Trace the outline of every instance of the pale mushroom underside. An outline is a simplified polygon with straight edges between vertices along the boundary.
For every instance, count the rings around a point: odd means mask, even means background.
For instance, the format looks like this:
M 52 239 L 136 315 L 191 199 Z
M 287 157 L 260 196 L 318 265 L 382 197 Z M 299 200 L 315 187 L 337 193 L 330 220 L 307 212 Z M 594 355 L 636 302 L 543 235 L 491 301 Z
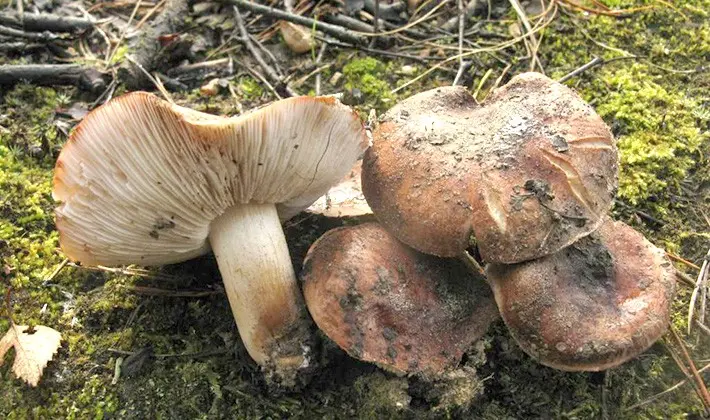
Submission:
M 56 163 L 53 195 L 58 202 L 56 215 L 62 248 L 71 259 L 90 264 L 113 265 L 135 263 L 150 265 L 184 261 L 209 251 L 208 236 L 211 222 L 228 208 L 243 203 L 276 203 L 281 220 L 288 219 L 323 195 L 331 185 L 343 178 L 368 145 L 361 121 L 351 110 L 334 99 L 301 97 L 284 100 L 242 117 L 226 118 L 202 113 L 170 104 L 146 93 L 132 93 L 113 100 L 90 114 L 76 129 Z

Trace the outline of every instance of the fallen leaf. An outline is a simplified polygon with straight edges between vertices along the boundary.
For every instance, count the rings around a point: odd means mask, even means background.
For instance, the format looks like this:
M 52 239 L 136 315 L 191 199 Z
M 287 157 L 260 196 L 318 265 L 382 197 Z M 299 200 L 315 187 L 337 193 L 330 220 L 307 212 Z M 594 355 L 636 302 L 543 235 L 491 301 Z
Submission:
M 0 341 L 0 367 L 3 363 L 3 359 L 10 348 L 15 347 L 15 357 L 12 370 L 16 376 L 35 388 L 38 384 L 44 369 L 57 351 L 61 342 L 61 333 L 51 328 L 39 325 L 31 329 L 27 326 L 13 325 Z
M 311 50 L 315 43 L 311 32 L 308 28 L 285 21 L 280 21 L 280 28 L 281 34 L 287 46 L 294 52 L 300 54 Z
M 307 211 L 329 217 L 341 218 L 342 217 L 355 217 L 371 215 L 372 211 L 366 201 L 361 189 L 361 162 L 357 162 L 348 175 L 338 184 L 332 187 L 325 195 L 321 197 L 308 208 Z

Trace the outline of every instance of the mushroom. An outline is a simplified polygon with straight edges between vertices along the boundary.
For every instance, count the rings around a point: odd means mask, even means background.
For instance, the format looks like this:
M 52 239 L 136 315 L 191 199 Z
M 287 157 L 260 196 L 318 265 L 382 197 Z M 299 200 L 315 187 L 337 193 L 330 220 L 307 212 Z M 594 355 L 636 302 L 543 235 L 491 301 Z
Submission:
M 312 318 L 325 334 L 352 357 L 374 363 L 389 371 L 400 374 L 438 375 L 459 363 L 464 352 L 485 333 L 490 323 L 499 317 L 491 291 L 482 276 L 473 274 L 462 261 L 421 254 L 401 243 L 378 224 L 368 223 L 360 225 L 333 229 L 317 240 L 310 249 L 305 260 L 302 275 L 305 301 Z
M 617 184 L 617 150 L 610 130 L 592 108 L 570 89 L 538 73 L 526 73 L 513 78 L 507 85 L 496 91 L 480 106 L 463 86 L 437 88 L 410 97 L 388 111 L 373 134 L 375 143 L 365 154 L 363 165 L 363 192 L 377 219 L 400 240 L 422 252 L 445 257 L 457 256 L 475 241 L 484 259 L 489 262 L 510 263 L 528 260 L 552 253 L 595 230 L 610 207 Z
M 639 233 L 623 223 L 608 220 L 595 232 L 554 254 L 538 259 L 513 265 L 488 265 L 487 272 L 501 314 L 513 337 L 524 351 L 541 363 L 559 369 L 573 371 L 597 371 L 611 368 L 635 357 L 653 344 L 669 326 L 670 307 L 675 291 L 674 269 L 662 250 L 655 247 Z
M 248 353 L 257 362 L 287 380 L 292 373 L 308 363 L 309 324 L 280 222 L 303 210 L 346 174 L 368 145 L 362 122 L 350 108 L 329 97 L 302 97 L 285 99 L 247 115 L 231 118 L 210 115 L 167 103 L 148 93 L 138 92 L 122 96 L 91 112 L 74 131 L 56 162 L 53 195 L 58 202 L 56 220 L 62 249 L 70 259 L 91 265 L 115 265 L 128 264 L 159 265 L 183 261 L 213 251 L 216 257 L 236 323 Z

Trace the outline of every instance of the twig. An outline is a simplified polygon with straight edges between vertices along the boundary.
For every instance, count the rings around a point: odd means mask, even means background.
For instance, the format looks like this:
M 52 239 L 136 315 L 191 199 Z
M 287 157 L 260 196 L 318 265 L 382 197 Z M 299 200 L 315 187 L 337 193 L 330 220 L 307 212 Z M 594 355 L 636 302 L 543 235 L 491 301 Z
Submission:
M 253 76 L 259 80 L 265 87 L 279 99 L 282 99 L 282 97 L 272 84 L 262 75 L 253 68 L 253 66 L 249 66 L 233 57 L 233 60 Z
M 624 411 L 630 411 L 650 403 L 665 395 L 674 391 L 689 382 L 687 378 L 680 381 L 674 385 L 667 389 L 650 397 L 647 399 L 624 409 Z M 710 369 L 710 364 L 705 365 L 705 366 L 698 370 L 698 373 L 701 373 L 709 369 Z
M 684 284 L 691 289 L 695 287 L 695 282 L 692 277 L 680 271 L 676 270 L 676 277 Z
M 372 25 L 353 18 L 346 15 L 337 14 L 335 15 L 327 15 L 322 18 L 326 21 L 330 23 L 361 32 L 374 33 L 375 31 Z
M 681 263 L 687 266 L 696 270 L 700 270 L 700 267 L 689 261 L 681 257 L 670 252 L 666 251 L 666 255 L 671 259 Z
M 620 17 L 629 15 L 639 11 L 648 10 L 653 8 L 656 6 L 652 5 L 646 6 L 623 10 L 610 10 L 607 8 L 603 8 L 597 9 L 585 6 L 573 0 L 559 0 L 561 4 L 590 13 L 608 16 L 616 17 Z
M 95 23 L 101 23 L 92 19 L 64 16 L 44 13 L 38 14 L 25 13 L 21 17 L 16 13 L 0 12 L 0 24 L 12 26 L 31 31 L 73 32 L 91 28 Z
M 490 76 L 491 75 L 493 70 L 490 67 L 483 76 L 480 81 L 474 93 L 473 94 L 474 99 L 478 100 L 478 96 L 484 84 Z M 554 212 L 559 214 L 557 211 L 553 210 Z
M 119 39 L 111 53 L 106 60 L 105 64 L 108 65 L 111 61 L 120 47 L 130 27 L 131 23 L 132 23 L 141 4 L 141 0 L 137 0 L 132 12 L 129 18 L 127 23 L 121 32 Z
M 471 66 L 466 66 L 465 61 L 462 55 L 463 53 L 463 47 L 464 31 L 465 25 L 464 23 L 465 11 L 463 3 L 463 0 L 457 0 L 458 6 L 458 53 L 460 57 L 459 60 L 459 68 L 456 76 L 452 84 L 454 86 L 458 85 L 461 77 L 466 70 L 465 69 Z
M 474 257 L 470 255 L 467 251 L 464 251 L 460 254 L 459 258 L 471 271 L 480 275 L 485 275 L 485 271 L 483 268 Z
M 0 85 L 10 85 L 24 81 L 41 85 L 76 85 L 83 89 L 94 92 L 98 92 L 106 88 L 106 83 L 104 79 L 104 74 L 93 68 L 75 64 L 36 64 L 31 65 L 0 65 Z
M 316 57 L 315 64 L 316 66 L 321 62 L 327 48 L 328 43 L 322 43 L 319 51 Z M 316 96 L 320 96 L 321 88 L 321 72 L 320 71 L 316 74 L 315 81 L 315 85 L 314 90 Z
M 170 290 L 151 287 L 143 286 L 134 286 L 136 285 L 127 287 L 128 290 L 137 294 L 149 296 L 178 297 L 203 297 L 224 294 L 224 290 Z
M 655 224 L 659 226 L 664 226 L 666 222 L 653 216 L 643 211 L 637 209 L 629 205 L 618 199 L 613 199 L 613 203 L 630 210 L 642 219 L 643 219 L 647 222 Z M 631 58 L 629 57 L 622 57 L 625 58 Z
M 158 91 L 163 95 L 164 99 L 173 104 L 175 103 L 170 95 L 159 80 L 152 75 L 135 59 L 131 56 L 127 54 L 126 60 L 131 63 L 139 69 L 147 79 L 151 81 Z
M 563 83 L 574 77 L 575 77 L 590 69 L 594 67 L 603 65 L 611 63 L 616 61 L 629 60 L 629 59 L 633 60 L 641 58 L 643 57 L 632 55 L 624 56 L 616 57 L 609 59 L 604 59 L 600 57 L 595 57 L 594 59 L 587 63 L 574 70 L 557 80 L 559 83 Z M 659 220 L 654 218 L 655 222 Z M 650 217 L 650 216 L 646 214 L 643 215 Z
M 34 43 L 27 43 L 19 41 L 17 42 L 9 42 L 3 39 L 0 39 L 0 52 L 13 52 L 18 51 L 23 52 L 40 49 L 46 48 L 46 45 L 42 44 Z
M 376 40 L 378 38 L 376 38 L 379 32 L 379 22 L 380 4 L 379 0 L 374 0 L 373 21 L 373 26 L 374 30 L 373 33 L 375 37 L 371 40 L 370 47 L 375 46 Z
M 276 86 L 283 85 L 283 91 L 289 96 L 300 96 L 293 89 L 283 82 L 281 78 L 271 66 L 266 63 L 259 50 L 254 45 L 245 26 L 240 12 L 237 6 L 233 6 L 236 23 L 241 36 L 241 40 L 250 52 L 259 65 L 265 73 L 267 78 Z
M 452 86 L 455 86 L 459 84 L 461 78 L 466 71 L 473 65 L 473 61 L 462 61 L 459 66 L 454 79 Z
M 521 21 L 528 35 L 524 40 L 527 44 L 528 37 L 530 46 L 529 50 L 531 58 L 531 64 L 529 70 L 533 72 L 536 64 L 544 74 L 544 70 L 537 54 L 537 51 L 539 44 L 531 25 L 522 6 L 518 0 L 509 0 L 509 2 Z
M 710 336 L 710 327 L 707 326 L 703 323 L 697 320 L 694 320 L 694 322 L 706 335 Z
M 0 26 L 0 34 L 18 38 L 28 39 L 29 40 L 43 42 L 48 42 L 53 41 L 59 39 L 59 36 L 50 32 L 46 31 L 40 33 L 34 32 L 27 32 L 17 29 L 5 26 Z
M 693 379 L 696 383 L 698 394 L 707 412 L 710 407 L 710 394 L 707 389 L 703 380 L 700 376 L 691 357 L 690 356 L 686 347 L 681 338 L 672 326 L 670 328 L 671 335 L 680 349 L 683 357 L 687 364 Z
M 173 77 L 179 76 L 188 73 L 205 70 L 212 70 L 223 67 L 224 65 L 228 65 L 231 63 L 231 59 L 228 57 L 224 58 L 201 62 L 183 65 L 168 70 L 167 75 Z
M 327 44 L 344 48 L 350 48 L 369 53 L 383 56 L 404 58 L 416 61 L 421 63 L 425 63 L 429 61 L 441 61 L 441 58 L 431 57 L 423 57 L 391 51 L 376 49 L 345 43 L 331 39 L 316 36 L 317 39 Z
M 174 354 L 153 354 L 153 357 L 161 358 L 182 357 L 205 357 L 209 356 L 225 354 L 229 352 L 227 349 L 217 349 L 213 350 L 209 350 L 200 352 L 194 352 Z M 117 354 L 130 356 L 137 352 L 134 352 L 121 350 L 113 348 L 108 348 L 107 351 Z
M 358 44 L 365 44 L 366 38 L 354 32 L 342 27 L 318 21 L 313 19 L 279 10 L 274 8 L 243 0 L 225 0 L 226 3 L 235 6 L 241 7 L 247 10 L 264 15 L 298 24 L 321 31 L 343 41 Z
M 494 83 L 489 92 L 495 90 L 501 84 L 503 79 L 508 72 L 512 66 L 512 64 L 508 64 L 503 70 Z
M 183 277 L 172 276 L 158 273 L 153 273 L 147 270 L 131 268 L 120 268 L 100 266 L 89 266 L 79 265 L 69 262 L 68 266 L 75 268 L 83 269 L 93 271 L 98 271 L 131 276 L 136 276 L 149 279 L 171 282 L 182 282 L 187 279 Z
M 592 68 L 603 63 L 605 61 L 599 57 L 594 57 L 594 59 L 587 63 L 581 66 L 567 74 L 557 80 L 558 83 L 563 83 L 572 78 L 575 77 Z
M 482 4 L 481 0 L 470 0 L 467 5 L 465 9 L 464 16 L 464 20 L 468 20 L 475 15 L 483 11 Z M 446 31 L 453 31 L 457 27 L 459 20 L 459 16 L 452 18 L 443 24 L 441 28 Z
M 708 261 L 710 258 L 710 249 L 709 249 L 700 269 L 690 300 L 688 312 L 688 334 L 691 333 L 693 321 L 693 317 L 697 300 L 702 290 L 704 298 L 708 298 L 706 293 L 708 274 Z M 704 317 L 705 301 L 701 303 L 702 309 L 699 318 L 699 322 L 704 322 Z
M 47 283 L 52 282 L 56 276 L 60 273 L 63 268 L 67 266 L 69 260 L 68 258 L 64 258 L 64 259 L 50 275 L 44 282 Z

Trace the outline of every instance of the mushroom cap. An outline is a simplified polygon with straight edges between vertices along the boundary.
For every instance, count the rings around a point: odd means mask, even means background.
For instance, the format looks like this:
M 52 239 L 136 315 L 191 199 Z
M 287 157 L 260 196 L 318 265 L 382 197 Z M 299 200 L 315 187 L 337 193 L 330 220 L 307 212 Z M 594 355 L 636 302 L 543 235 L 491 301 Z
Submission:
M 570 371 L 599 371 L 619 365 L 645 351 L 662 335 L 669 325 L 670 307 L 675 291 L 675 271 L 664 252 L 653 245 L 640 234 L 625 224 L 608 220 L 595 232 L 554 254 L 535 260 L 513 265 L 488 265 L 487 272 L 501 314 L 512 335 L 523 350 L 541 363 L 554 368 Z
M 445 259 L 420 253 L 404 245 L 377 223 L 366 224 L 330 230 L 315 242 L 307 254 L 302 275 L 306 304 L 315 322 L 328 337 L 353 357 L 376 364 L 395 373 L 435 375 L 458 365 L 464 351 L 484 334 L 491 322 L 499 316 L 489 287 L 481 275 L 474 275 L 459 259 Z
M 488 262 L 512 263 L 536 258 L 556 251 L 595 230 L 610 207 L 617 185 L 617 151 L 612 134 L 600 117 L 574 91 L 540 74 L 526 73 L 513 78 L 508 84 L 497 90 L 480 106 L 464 87 L 442 87 L 415 95 L 401 102 L 386 113 L 374 134 L 374 144 L 365 154 L 363 165 L 363 192 L 379 221 L 402 241 L 422 252 L 440 256 L 455 256 L 472 244 L 473 235 L 483 257 Z
M 274 203 L 283 221 L 308 206 L 345 175 L 369 144 L 362 122 L 350 108 L 329 97 L 299 97 L 282 100 L 244 116 L 228 118 L 206 114 L 171 104 L 147 93 L 136 92 L 121 96 L 94 110 L 76 127 L 56 162 L 53 195 L 59 203 L 55 211 L 61 246 L 69 258 L 89 264 L 115 265 L 132 263 L 163 264 L 184 261 L 209 251 L 208 236 L 211 222 L 231 206 L 248 203 Z

